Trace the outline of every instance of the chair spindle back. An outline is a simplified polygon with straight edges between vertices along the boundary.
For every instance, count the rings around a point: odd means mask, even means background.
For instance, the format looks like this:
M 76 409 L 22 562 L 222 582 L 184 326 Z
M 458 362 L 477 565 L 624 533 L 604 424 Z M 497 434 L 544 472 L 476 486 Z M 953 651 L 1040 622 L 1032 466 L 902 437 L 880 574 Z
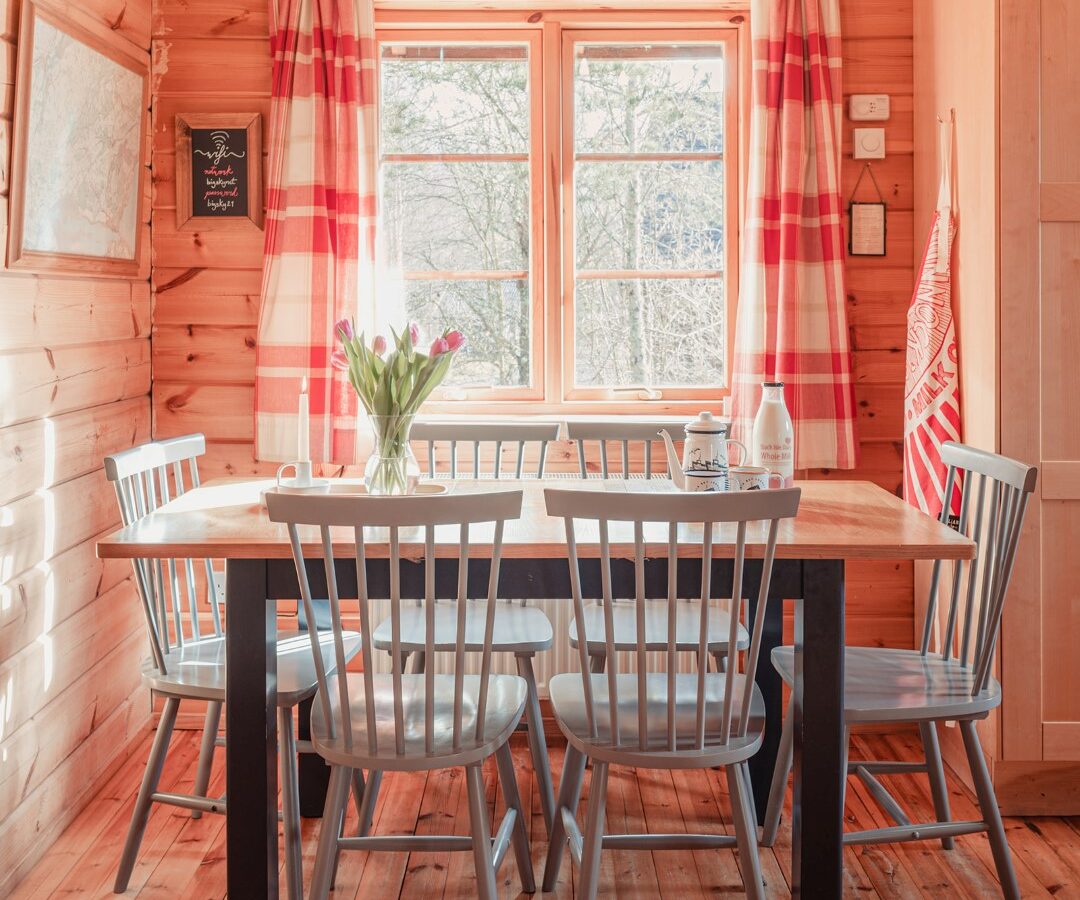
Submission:
M 133 559 L 134 573 L 145 615 L 154 663 L 162 674 L 168 674 L 166 657 L 174 647 L 183 647 L 186 642 L 222 636 L 222 620 L 211 561 L 207 558 L 199 562 L 205 567 L 206 590 L 212 618 L 211 633 L 204 633 L 199 621 L 198 592 L 193 559 Z M 173 499 L 200 485 L 197 458 L 205 452 L 205 437 L 201 434 L 191 434 L 145 444 L 107 456 L 104 461 L 106 476 L 114 485 L 124 526 L 131 526 Z
M 683 426 L 661 419 L 650 421 L 635 420 L 613 421 L 609 419 L 587 420 L 578 419 L 567 422 L 567 437 L 576 443 L 580 477 L 585 478 L 589 477 L 586 448 L 586 441 L 597 441 L 600 453 L 601 478 L 610 478 L 608 443 L 612 442 L 620 444 L 621 458 L 621 469 L 618 474 L 624 480 L 640 473 L 647 480 L 653 478 L 653 445 L 659 441 L 658 432 L 665 430 L 675 442 L 683 441 L 685 437 Z M 640 441 L 645 449 L 642 473 L 631 472 L 630 446 Z M 665 461 L 664 470 L 670 478 L 670 473 Z M 660 453 L 664 459 L 665 450 L 661 444 Z
M 608 661 L 615 659 L 611 558 L 613 553 L 612 526 L 619 532 L 618 544 L 632 539 L 634 563 L 636 616 L 636 691 L 638 750 L 711 750 L 746 735 L 753 689 L 753 676 L 759 657 L 771 575 L 781 520 L 797 514 L 801 491 L 797 489 L 750 492 L 680 494 L 631 493 L 621 494 L 548 488 L 545 492 L 548 514 L 564 519 L 570 566 L 570 575 L 587 720 L 593 740 L 600 737 L 595 692 L 606 689 L 611 743 L 614 748 L 624 746 L 619 718 L 619 674 L 610 662 L 603 674 L 590 672 L 586 650 L 591 638 L 587 635 L 576 521 L 595 522 L 599 539 L 600 575 L 604 614 L 604 639 Z M 721 701 L 719 732 L 706 731 L 707 707 L 708 636 L 712 594 L 713 526 L 735 524 L 735 544 L 729 646 L 737 646 L 738 628 L 743 609 L 742 599 L 748 528 L 763 530 L 763 566 L 743 679 L 733 677 L 740 673 L 738 654 L 731 653 Z M 692 731 L 680 727 L 676 715 L 676 647 L 677 561 L 690 536 L 701 548 L 701 618 L 696 660 L 696 708 Z M 645 558 L 667 556 L 667 645 L 665 653 L 667 689 L 662 735 L 651 736 L 649 715 L 649 675 L 661 673 L 649 671 L 646 649 Z M 646 540 L 646 526 L 666 526 L 666 541 Z M 680 528 L 688 529 L 680 542 Z
M 426 442 L 427 477 L 434 478 L 448 474 L 450 478 L 458 477 L 458 443 L 472 444 L 472 478 L 477 479 L 488 476 L 499 479 L 505 476 L 502 470 L 503 444 L 517 445 L 512 477 L 518 479 L 525 477 L 543 477 L 548 443 L 558 439 L 559 422 L 514 421 L 509 420 L 504 422 L 417 422 L 411 429 L 411 439 Z M 439 473 L 436 461 L 436 447 L 437 443 L 448 443 L 450 451 L 450 473 Z M 481 464 L 481 445 L 494 444 L 494 459 L 489 474 Z M 526 446 L 533 443 L 540 444 L 536 468 L 524 466 Z
M 972 695 L 985 691 L 990 676 L 1003 609 L 1011 577 L 1024 516 L 1037 479 L 1037 468 L 1002 456 L 954 442 L 942 444 L 942 459 L 947 466 L 944 498 L 960 493 L 959 531 L 975 541 L 978 549 L 974 560 L 954 562 L 948 597 L 948 609 L 940 647 L 940 654 L 947 659 L 954 658 L 973 671 Z M 942 577 L 942 561 L 936 560 L 933 567 L 921 649 L 922 655 L 929 655 L 938 615 L 937 607 Z M 951 504 L 945 501 L 939 520 L 948 523 Z
M 422 681 L 424 698 L 423 752 L 431 753 L 436 741 L 436 727 L 445 728 L 445 722 L 436 723 L 436 676 L 433 664 L 421 675 L 404 673 L 401 649 L 401 610 L 402 536 L 423 535 L 425 640 L 429 660 L 435 658 L 436 528 L 456 530 L 458 568 L 456 638 L 454 650 L 452 737 L 455 751 L 464 741 L 465 618 L 470 550 L 480 544 L 471 533 L 470 526 L 485 525 L 482 543 L 491 553 L 485 638 L 477 700 L 475 740 L 483 741 L 491 673 L 491 649 L 505 521 L 519 518 L 522 501 L 520 489 L 468 495 L 385 497 L 358 495 L 295 495 L 268 493 L 266 502 L 271 521 L 286 523 L 306 615 L 313 621 L 312 592 L 305 559 L 322 557 L 331 612 L 337 676 L 331 680 L 322 664 L 317 635 L 311 633 L 322 711 L 333 736 L 339 726 L 348 749 L 352 750 L 352 699 L 345 669 L 341 605 L 331 528 L 347 529 L 349 549 L 355 565 L 359 603 L 362 660 L 364 667 L 362 708 L 366 716 L 367 750 L 372 756 L 386 750 L 379 747 L 376 723 L 377 695 L 373 662 L 373 634 L 367 573 L 367 543 L 389 544 L 389 586 L 391 617 L 394 751 L 398 756 L 419 752 L 420 747 L 408 745 L 416 739 L 416 723 L 404 720 L 405 693 L 415 691 Z

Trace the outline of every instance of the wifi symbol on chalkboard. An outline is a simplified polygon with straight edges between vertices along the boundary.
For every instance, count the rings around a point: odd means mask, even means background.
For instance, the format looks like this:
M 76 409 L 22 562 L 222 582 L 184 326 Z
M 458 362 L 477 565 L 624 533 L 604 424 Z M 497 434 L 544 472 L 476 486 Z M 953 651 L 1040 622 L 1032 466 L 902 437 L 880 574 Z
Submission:
M 227 142 L 230 134 L 226 131 L 218 130 L 211 132 L 210 137 L 216 149 L 220 152 L 227 149 Z

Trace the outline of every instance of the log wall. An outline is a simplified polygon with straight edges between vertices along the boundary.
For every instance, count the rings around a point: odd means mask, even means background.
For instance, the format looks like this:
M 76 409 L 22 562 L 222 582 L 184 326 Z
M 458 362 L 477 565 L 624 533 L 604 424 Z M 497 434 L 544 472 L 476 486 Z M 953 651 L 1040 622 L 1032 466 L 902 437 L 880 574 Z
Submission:
M 102 470 L 102 455 L 147 439 L 150 433 L 151 308 L 149 210 L 143 228 L 144 261 L 136 278 L 42 276 L 6 270 L 0 250 L 0 764 L 0 897 L 16 883 L 140 741 L 149 719 L 149 703 L 139 687 L 139 665 L 145 649 L 145 633 L 128 563 L 96 559 L 94 541 L 120 524 L 116 501 Z M 52 5 L 88 28 L 150 54 L 150 0 L 60 0 Z M 21 0 L 0 0 L 0 246 L 6 246 L 12 118 Z

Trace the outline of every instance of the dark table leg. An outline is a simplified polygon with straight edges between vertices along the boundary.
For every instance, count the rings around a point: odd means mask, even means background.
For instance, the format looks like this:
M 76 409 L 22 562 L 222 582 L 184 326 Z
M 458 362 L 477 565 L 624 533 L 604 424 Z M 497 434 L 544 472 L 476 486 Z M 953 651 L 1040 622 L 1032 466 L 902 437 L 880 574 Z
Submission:
M 322 816 L 331 770 L 322 757 L 315 753 L 301 753 L 298 758 L 298 781 L 301 816 L 311 818 L 318 818 Z M 300 703 L 298 709 L 299 722 L 298 729 L 299 740 L 310 740 L 310 717 L 314 696 Z
M 844 778 L 842 773 L 844 724 L 843 711 L 844 665 L 844 562 L 837 560 L 808 560 L 803 562 L 803 599 L 797 601 L 795 624 L 795 683 L 791 698 L 794 705 L 794 776 L 792 833 L 793 895 L 809 898 L 839 898 L 842 894 L 842 849 Z
M 278 896 L 278 870 L 276 676 L 276 603 L 268 599 L 266 562 L 262 560 L 227 560 L 226 565 L 226 644 L 227 688 L 226 701 L 227 871 L 229 898 L 265 898 Z
M 772 650 L 783 643 L 784 600 L 773 596 L 767 604 L 761 645 L 755 679 L 762 693 L 766 712 L 766 724 L 762 747 L 749 761 L 754 803 L 758 824 L 763 825 L 767 807 L 770 787 L 781 738 L 783 719 L 783 682 L 771 659 Z M 786 560 L 777 560 L 776 568 L 793 564 Z M 753 584 L 751 596 L 756 596 L 757 586 Z

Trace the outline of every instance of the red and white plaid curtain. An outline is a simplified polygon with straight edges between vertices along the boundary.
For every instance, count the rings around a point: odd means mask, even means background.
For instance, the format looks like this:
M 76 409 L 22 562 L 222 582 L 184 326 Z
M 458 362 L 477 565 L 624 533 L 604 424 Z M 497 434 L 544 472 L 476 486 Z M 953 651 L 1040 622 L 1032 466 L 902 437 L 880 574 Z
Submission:
M 842 104 L 839 0 L 753 0 L 751 5 L 752 63 L 752 104 L 747 196 L 732 384 L 735 435 L 748 442 L 764 381 L 782 381 L 794 425 L 797 468 L 853 468 L 856 463 L 855 414 L 852 367 L 845 307 L 843 202 L 840 178 Z
M 352 463 L 357 461 L 358 403 L 346 379 L 336 378 L 329 362 L 334 345 L 333 323 L 344 316 L 356 317 L 362 329 L 373 320 L 376 150 L 375 115 L 376 71 L 373 0 L 276 0 L 272 40 L 273 74 L 263 286 L 256 353 L 255 421 L 255 456 L 262 460 L 288 460 L 296 458 L 298 394 L 303 377 L 309 381 L 311 459 L 315 462 Z

